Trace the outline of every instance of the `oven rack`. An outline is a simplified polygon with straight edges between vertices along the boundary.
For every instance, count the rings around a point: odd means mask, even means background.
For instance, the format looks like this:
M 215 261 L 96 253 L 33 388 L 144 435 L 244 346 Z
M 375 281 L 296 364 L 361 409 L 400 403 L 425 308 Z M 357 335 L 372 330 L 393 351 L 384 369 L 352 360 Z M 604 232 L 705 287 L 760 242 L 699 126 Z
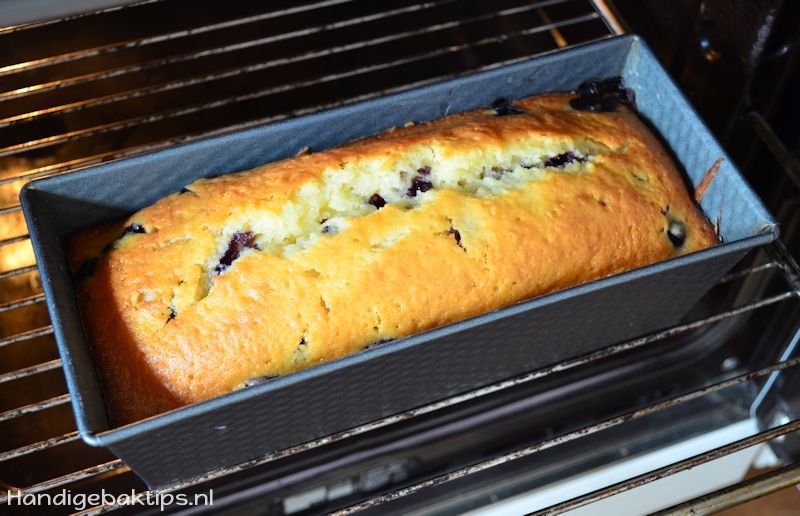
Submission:
M 355 51 L 382 51 L 398 53 L 396 48 L 415 43 L 416 39 L 473 24 L 487 24 L 496 20 L 496 26 L 472 40 L 463 36 L 444 46 L 416 44 L 420 51 L 393 60 L 370 63 L 367 55 L 361 56 L 362 62 L 354 61 L 348 70 L 281 83 L 272 87 L 221 98 L 212 97 L 178 108 L 147 112 L 110 121 L 96 121 L 74 130 L 60 129 L 45 137 L 22 139 L 19 143 L 0 147 L 0 157 L 29 155 L 33 152 L 51 148 L 54 152 L 86 140 L 175 119 L 182 121 L 192 115 L 237 105 L 255 99 L 280 98 L 280 94 L 313 86 L 328 85 L 333 88 L 347 80 L 352 82 L 370 80 L 375 73 L 401 71 L 407 66 L 437 58 L 465 59 L 453 73 L 431 74 L 412 80 L 395 79 L 386 87 L 356 93 L 327 102 L 299 105 L 294 109 L 273 109 L 274 113 L 243 122 L 223 124 L 205 131 L 192 131 L 189 122 L 180 136 L 160 139 L 144 144 L 74 156 L 66 149 L 68 159 L 33 167 L 9 177 L 0 177 L 0 185 L 41 178 L 206 137 L 292 117 L 448 79 L 460 74 L 498 67 L 555 49 L 612 35 L 603 19 L 587 0 L 507 0 L 494 6 L 482 6 L 483 11 L 470 15 L 476 9 L 466 9 L 460 14 L 460 4 L 477 3 L 469 0 L 441 0 L 437 2 L 391 2 L 411 5 L 385 10 L 372 7 L 375 12 L 357 17 L 281 33 L 277 35 L 174 55 L 161 56 L 146 63 L 136 63 L 88 74 L 40 83 L 0 92 L 0 132 L 47 120 L 66 119 L 69 123 L 76 115 L 92 117 L 99 108 L 120 104 L 122 113 L 135 110 L 124 106 L 129 102 L 264 71 L 279 73 L 284 67 L 317 63 L 320 59 L 343 58 Z M 166 68 L 255 48 L 267 48 L 271 45 L 323 33 L 335 36 L 337 30 L 413 15 L 424 16 L 426 11 L 447 6 L 454 19 L 408 30 L 404 27 L 395 27 L 392 33 L 336 46 L 324 46 L 299 55 L 249 62 L 245 66 L 225 69 L 187 78 L 182 78 L 79 100 L 59 100 L 58 94 L 66 89 L 75 89 L 138 74 L 156 73 Z M 274 11 L 161 35 L 130 40 L 0 68 L 0 87 L 7 76 L 61 65 L 78 60 L 118 54 L 132 48 L 153 47 L 159 44 L 320 9 L 355 4 L 359 0 L 329 0 Z M 526 37 L 546 34 L 549 44 L 539 51 L 519 53 L 518 57 L 494 59 L 490 56 L 463 58 L 464 50 L 474 52 L 509 43 L 520 45 Z M 568 41 L 564 34 L 566 29 L 587 24 L 595 25 L 587 38 Z M 506 18 L 525 16 L 539 23 L 516 30 L 505 31 Z M 2 107 L 33 97 L 34 109 L 21 113 Z M 571 7 L 560 19 L 549 14 L 557 7 Z M 0 215 L 19 210 L 19 204 L 0 206 Z M 20 29 L 37 29 L 37 23 L 18 28 L 12 27 L 3 32 L 13 35 Z M 0 240 L 0 246 L 16 243 L 27 237 L 22 236 Z M 577 7 L 583 11 L 572 16 Z M 49 103 L 55 106 L 40 108 Z
M 205 20 L 195 12 L 182 24 L 156 19 L 146 28 L 130 28 L 90 44 L 69 40 L 59 55 L 28 55 L 13 63 L 0 63 L 0 186 L 17 191 L 29 180 L 51 176 L 217 134 L 290 117 L 443 80 L 464 73 L 492 68 L 559 48 L 622 33 L 622 26 L 602 0 L 503 1 L 488 7 L 471 0 L 444 0 L 437 2 L 390 2 L 395 7 L 370 10 L 357 0 L 308 1 L 267 11 L 241 11 L 224 20 Z M 796 301 L 800 293 L 800 274 L 780 242 L 769 248 L 769 262 L 731 274 L 722 281 L 733 281 L 771 269 L 779 270 L 788 285 L 784 291 L 718 314 L 380 421 L 267 456 L 169 489 L 174 491 L 396 423 L 602 359 L 743 314 Z M 347 513 L 403 496 L 574 440 L 707 394 L 793 368 L 798 363 L 793 358 L 540 443 L 364 502 L 343 511 Z M 179 108 L 163 108 L 156 99 L 193 88 L 208 87 L 251 74 L 283 70 L 317 60 L 358 54 L 348 70 L 316 77 L 293 76 L 274 86 L 233 93 L 210 91 Z M 583 505 L 741 449 L 796 431 L 800 426 L 797 419 L 705 454 L 552 508 L 552 512 Z M 145 8 L 155 13 L 172 0 L 150 0 L 127 6 L 53 21 L 0 29 L 0 41 L 26 41 L 26 35 L 66 27 L 107 23 Z M 119 459 L 110 458 L 29 484 L 9 485 L 0 477 L 0 487 L 34 493 L 84 482 L 99 482 L 134 473 Z M 699 508 L 751 498 L 800 479 L 794 465 L 692 502 Z M 57 432 L 0 453 L 0 466 L 81 443 L 77 431 Z M 16 232 L 6 230 L 22 219 L 15 194 L 12 200 L 0 199 L 0 259 L 4 250 L 18 251 L 30 245 L 23 226 Z M 59 373 L 61 360 L 54 358 L 0 373 L 0 390 Z M 247 39 L 247 29 L 266 22 L 294 19 L 308 13 L 331 13 L 345 8 L 345 15 L 330 14 L 327 24 L 290 27 L 267 37 Z M 61 394 L 0 410 L 0 425 L 55 409 L 66 410 L 70 394 Z M 54 350 L 51 325 L 42 323 L 31 329 L 5 331 L 0 324 L 0 350 L 46 340 Z M 324 36 L 396 21 L 391 31 L 336 46 L 326 45 Z M 8 315 L 44 305 L 40 287 L 28 293 L 0 301 L 0 315 Z M 245 60 L 248 50 L 280 49 L 284 42 L 309 46 L 308 52 L 287 58 Z M 287 108 L 279 103 L 294 90 L 314 89 L 322 84 L 336 90 L 332 100 L 308 102 L 292 99 Z M 0 260 L 0 282 L 28 278 L 35 285 L 36 265 L 24 261 L 6 268 Z M 441 57 L 459 63 L 446 73 L 425 72 L 408 79 L 401 72 Z M 241 116 L 246 121 L 207 121 L 222 109 L 233 110 L 260 100 L 259 109 Z M 369 62 L 369 50 L 385 49 L 388 55 L 411 42 L 418 42 L 415 53 L 386 61 Z M 424 14 L 449 5 L 448 19 L 423 27 Z M 450 45 L 433 44 L 425 38 L 433 34 L 456 33 L 464 29 Z M 523 16 L 536 22 L 522 28 L 508 28 L 509 20 Z M 494 32 L 471 33 L 467 28 L 495 23 Z M 97 514 L 110 511 L 116 506 L 98 506 L 80 514 Z M 164 132 L 159 123 L 176 124 L 179 134 Z M 182 76 L 158 75 L 182 67 L 190 71 Z M 120 87 L 118 81 L 138 80 L 136 88 Z M 200 44 L 200 37 L 214 36 L 213 45 Z M 64 71 L 76 65 L 85 71 L 76 75 Z M 213 69 L 193 65 L 204 60 L 215 64 Z M 148 139 L 140 136 L 155 126 L 155 137 Z M 481 52 L 489 49 L 512 48 L 514 52 Z M 217 62 L 229 58 L 234 65 L 225 68 Z M 8 106 L 30 106 L 16 113 Z M 362 91 L 352 85 L 357 83 L 368 85 Z M 0 503 L 7 503 L 8 495 L 0 495 Z M 97 85 L 112 84 L 108 92 Z

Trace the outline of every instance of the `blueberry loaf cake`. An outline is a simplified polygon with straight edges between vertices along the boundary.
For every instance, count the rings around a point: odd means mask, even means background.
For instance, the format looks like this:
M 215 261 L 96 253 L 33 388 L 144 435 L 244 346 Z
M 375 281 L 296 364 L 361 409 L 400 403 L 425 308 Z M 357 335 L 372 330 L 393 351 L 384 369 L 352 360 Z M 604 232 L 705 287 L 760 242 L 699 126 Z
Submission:
M 689 194 L 676 167 L 662 146 L 630 108 L 630 93 L 616 86 L 589 84 L 575 94 L 547 94 L 393 130 L 328 151 L 302 155 L 243 172 L 198 181 L 115 224 L 77 234 L 70 241 L 70 264 L 78 287 L 81 309 L 113 422 L 126 423 L 337 358 L 375 344 L 467 318 L 535 296 L 712 246 L 719 239 Z

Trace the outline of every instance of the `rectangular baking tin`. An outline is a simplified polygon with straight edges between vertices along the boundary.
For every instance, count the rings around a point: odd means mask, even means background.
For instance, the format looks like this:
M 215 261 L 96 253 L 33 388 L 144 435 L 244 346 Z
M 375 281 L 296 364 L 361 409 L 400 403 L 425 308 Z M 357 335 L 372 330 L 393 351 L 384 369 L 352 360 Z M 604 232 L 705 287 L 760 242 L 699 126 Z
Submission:
M 777 238 L 777 226 L 644 43 L 636 35 L 612 38 L 469 76 L 304 117 L 216 137 L 35 182 L 25 187 L 21 196 L 81 436 L 92 445 L 108 447 L 152 487 L 160 487 L 277 450 L 328 435 L 576 356 L 676 323 L 697 300 L 750 249 Z M 622 75 L 627 85 L 635 89 L 639 111 L 665 140 L 695 186 L 719 156 L 726 158 L 701 205 L 712 222 L 718 222 L 724 245 L 548 295 L 429 332 L 406 338 L 263 384 L 119 428 L 110 428 L 90 351 L 80 321 L 74 288 L 66 264 L 62 239 L 71 232 L 129 214 L 201 177 L 229 173 L 293 155 L 303 147 L 322 150 L 411 121 L 423 121 L 491 104 L 498 97 L 518 98 L 546 92 L 574 90 L 585 79 Z

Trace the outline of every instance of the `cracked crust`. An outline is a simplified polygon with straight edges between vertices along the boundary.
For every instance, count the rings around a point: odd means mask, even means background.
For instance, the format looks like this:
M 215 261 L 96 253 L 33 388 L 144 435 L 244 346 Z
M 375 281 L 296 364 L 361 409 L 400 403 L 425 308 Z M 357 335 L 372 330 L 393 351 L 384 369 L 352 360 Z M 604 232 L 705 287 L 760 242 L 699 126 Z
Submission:
M 280 375 L 331 360 L 380 342 L 420 332 L 553 291 L 714 245 L 718 238 L 688 194 L 679 172 L 659 142 L 627 107 L 605 114 L 572 110 L 568 93 L 521 99 L 499 117 L 495 110 L 480 110 L 394 130 L 326 152 L 308 153 L 249 171 L 196 182 L 115 225 L 77 234 L 70 241 L 70 265 L 73 273 L 95 260 L 78 284 L 83 317 L 114 423 L 127 423 Z

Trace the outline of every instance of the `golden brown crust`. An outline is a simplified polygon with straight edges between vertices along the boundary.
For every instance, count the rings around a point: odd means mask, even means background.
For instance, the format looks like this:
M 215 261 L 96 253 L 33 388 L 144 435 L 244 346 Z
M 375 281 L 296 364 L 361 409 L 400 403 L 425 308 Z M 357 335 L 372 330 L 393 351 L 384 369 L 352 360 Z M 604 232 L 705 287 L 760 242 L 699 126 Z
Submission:
M 79 283 L 82 311 L 113 419 L 118 423 L 129 422 L 233 390 L 244 381 L 258 376 L 281 375 L 354 352 L 376 341 L 413 334 L 549 292 L 714 245 L 718 238 L 685 189 L 681 176 L 663 147 L 633 112 L 592 113 L 573 110 L 568 105 L 569 94 L 553 94 L 518 101 L 526 114 L 502 117 L 480 110 L 386 133 L 325 152 L 308 154 L 248 171 L 193 183 L 188 193 L 170 195 L 115 226 L 78 235 L 72 240 L 70 262 L 74 271 L 88 259 L 100 256 L 95 273 Z M 442 160 L 480 149 L 498 153 L 517 142 L 539 139 L 561 146 L 576 142 L 598 152 L 575 173 L 547 167 L 534 178 L 486 195 L 440 187 L 412 207 L 393 204 L 350 218 L 340 233 L 320 238 L 292 253 L 278 248 L 247 249 L 225 272 L 216 276 L 208 264 L 220 255 L 220 229 L 252 216 L 279 216 L 308 186 L 358 163 L 379 162 L 390 170 L 423 147 Z M 679 221 L 685 229 L 685 243 L 677 247 L 666 234 L 671 221 Z M 141 224 L 147 233 L 119 234 L 131 223 Z

